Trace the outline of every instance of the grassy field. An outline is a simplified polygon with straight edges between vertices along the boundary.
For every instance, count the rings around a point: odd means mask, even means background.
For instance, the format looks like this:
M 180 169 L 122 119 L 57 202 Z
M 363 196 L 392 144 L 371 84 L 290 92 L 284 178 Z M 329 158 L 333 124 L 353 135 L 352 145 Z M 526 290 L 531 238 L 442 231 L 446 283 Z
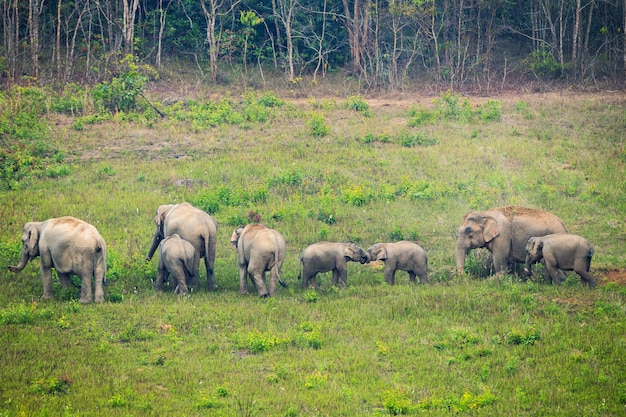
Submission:
M 0 193 L 0 416 L 203 416 L 336 416 L 417 415 L 614 416 L 626 413 L 626 216 L 626 96 L 622 93 L 588 94 L 562 93 L 470 99 L 449 93 L 438 96 L 292 98 L 271 92 L 219 94 L 197 91 L 182 101 L 155 92 L 148 96 L 167 117 L 162 118 L 152 111 L 101 117 L 45 113 L 54 159 L 39 175 L 22 179 Z M 486 277 L 484 251 L 468 259 L 468 275 L 455 275 L 454 252 L 458 227 L 465 212 L 512 204 L 544 209 L 559 215 L 571 232 L 585 236 L 596 248 L 591 271 L 601 283 L 595 290 L 584 289 L 575 273 L 561 286 L 546 285 L 538 272 L 533 281 L 521 282 L 517 276 Z M 55 282 L 55 300 L 42 302 L 38 260 L 17 276 L 5 268 L 17 263 L 24 222 L 73 215 L 95 225 L 108 244 L 106 304 L 82 306 L 78 302 L 78 288 L 64 290 Z M 216 269 L 217 292 L 202 289 L 184 297 L 153 292 L 157 261 L 145 262 L 154 229 L 153 218 L 157 205 L 187 201 L 212 213 L 219 223 Z M 393 288 L 384 283 L 381 264 L 350 264 L 347 290 L 332 288 L 329 274 L 323 274 L 321 291 L 299 289 L 299 255 L 306 246 L 320 240 L 353 241 L 366 248 L 375 242 L 414 239 L 428 251 L 430 285 L 409 285 L 406 273 L 398 272 Z M 282 276 L 289 286 L 270 299 L 239 295 L 235 251 L 228 241 L 234 227 L 255 217 L 284 235 L 289 246 Z

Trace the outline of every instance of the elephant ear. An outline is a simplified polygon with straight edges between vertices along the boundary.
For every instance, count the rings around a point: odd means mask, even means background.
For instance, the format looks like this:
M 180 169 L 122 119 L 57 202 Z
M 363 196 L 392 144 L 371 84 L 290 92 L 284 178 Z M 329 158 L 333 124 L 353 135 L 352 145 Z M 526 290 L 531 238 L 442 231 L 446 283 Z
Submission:
M 386 260 L 388 257 L 386 248 L 384 246 L 380 246 L 376 252 L 376 259 L 379 260 Z
M 242 227 L 237 227 L 233 232 L 230 239 L 231 244 L 232 244 L 236 247 L 237 247 L 238 241 L 242 232 L 243 232 L 244 228 Z
M 496 219 L 489 216 L 485 218 L 483 230 L 483 237 L 485 242 L 489 242 L 495 238 L 499 235 L 499 226 Z
M 344 245 L 344 257 L 346 257 L 352 259 L 353 259 L 355 255 L 355 251 L 352 243 L 347 243 L 345 244 Z
M 155 219 L 155 223 L 159 231 L 161 236 L 165 235 L 164 234 L 163 226 L 165 217 L 170 210 L 172 206 L 170 205 L 162 205 L 157 208 Z
M 33 258 L 38 255 L 38 245 L 39 233 L 38 228 L 31 224 L 28 224 L 26 227 L 28 239 L 28 246 L 30 257 Z

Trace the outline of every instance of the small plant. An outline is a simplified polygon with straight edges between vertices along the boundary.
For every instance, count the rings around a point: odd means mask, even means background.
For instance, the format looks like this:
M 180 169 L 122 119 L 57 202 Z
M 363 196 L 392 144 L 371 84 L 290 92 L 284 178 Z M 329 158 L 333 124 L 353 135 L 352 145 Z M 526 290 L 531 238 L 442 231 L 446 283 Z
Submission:
M 45 394 L 62 394 L 67 393 L 72 382 L 67 376 L 63 376 L 59 378 L 54 378 L 42 379 L 34 381 L 31 385 L 31 389 L 33 392 Z
M 306 302 L 313 303 L 317 302 L 319 298 L 319 296 L 317 292 L 313 290 L 307 290 L 304 295 L 304 298 Z
M 315 112 L 311 114 L 311 118 L 308 122 L 311 136 L 321 137 L 326 136 L 329 132 L 329 127 L 327 123 L 323 114 Z
M 346 100 L 345 107 L 352 110 L 359 112 L 367 117 L 371 116 L 370 106 L 362 97 L 357 95 L 358 96 L 351 96 Z
M 359 207 L 364 205 L 368 203 L 373 197 L 371 193 L 366 190 L 363 186 L 359 185 L 354 185 L 343 190 L 343 201 L 354 206 Z
M 513 329 L 505 336 L 505 340 L 508 344 L 517 345 L 523 345 L 527 346 L 534 345 L 535 341 L 540 340 L 540 334 L 538 330 L 532 327 L 525 329 Z
M 405 237 L 404 233 L 400 228 L 396 227 L 394 227 L 391 232 L 390 231 L 389 238 L 393 241 L 399 241 L 404 239 Z
M 389 414 L 394 415 L 400 415 L 409 414 L 412 409 L 412 402 L 410 397 L 408 393 L 404 390 L 399 389 L 397 390 L 387 390 L 383 393 L 382 398 L 383 407 Z
M 310 374 L 305 377 L 305 382 L 304 384 L 305 388 L 312 389 L 320 387 L 324 385 L 328 378 L 328 375 L 318 370 L 315 370 Z

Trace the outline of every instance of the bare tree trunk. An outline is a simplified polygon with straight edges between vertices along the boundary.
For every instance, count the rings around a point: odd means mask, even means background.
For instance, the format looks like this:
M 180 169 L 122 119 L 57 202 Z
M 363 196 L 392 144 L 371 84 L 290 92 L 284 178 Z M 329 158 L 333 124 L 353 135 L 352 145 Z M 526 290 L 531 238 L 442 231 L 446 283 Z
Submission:
M 7 57 L 7 71 L 10 80 L 14 80 L 16 78 L 17 70 L 17 59 L 19 44 L 19 17 L 18 0 L 15 0 L 11 3 L 7 1 L 3 3 L 3 21 L 4 41 Z
M 56 77 L 57 81 L 61 81 L 61 54 L 60 50 L 61 44 L 60 39 L 61 41 L 61 8 L 62 0 L 58 0 L 57 9 L 57 17 L 56 40 Z
M 139 4 L 139 0 L 123 0 L 123 25 L 122 30 L 124 41 L 124 50 L 125 54 L 134 55 L 134 37 L 135 21 L 136 13 Z
M 35 79 L 39 79 L 39 15 L 41 14 L 43 6 L 45 0 L 29 0 L 28 15 L 28 20 L 30 43 L 30 47 L 32 67 L 32 75 Z
M 581 0 L 576 0 L 575 17 L 575 21 L 572 36 L 572 65 L 574 72 L 574 77 L 578 79 L 579 69 L 579 61 L 578 50 L 579 46 L 578 44 L 580 36 L 580 29 L 581 11 L 582 13 L 581 4 Z
M 277 0 L 278 9 L 277 10 L 279 18 L 285 31 L 286 43 L 286 50 L 287 54 L 286 58 L 287 62 L 288 78 L 293 81 L 295 77 L 294 58 L 293 31 L 293 20 L 294 10 L 297 4 L 297 0 Z
M 624 85 L 626 85 L 626 36 L 622 36 L 622 51 L 624 63 Z M 624 0 L 624 4 L 622 6 L 622 14 L 623 12 L 622 21 L 622 28 L 626 28 L 626 0 Z
M 162 44 L 163 34 L 165 26 L 167 12 L 173 0 L 169 0 L 165 9 L 163 9 L 163 0 L 159 0 L 159 30 L 157 50 L 156 61 L 156 65 L 159 69 L 161 66 Z
M 74 66 L 74 55 L 76 47 L 76 42 L 78 34 L 79 29 L 81 25 L 83 16 L 85 13 L 89 4 L 89 0 L 85 0 L 83 7 L 78 13 L 77 20 L 73 32 L 71 44 L 69 46 L 68 51 L 68 55 L 66 65 L 65 76 L 65 80 L 69 80 L 73 74 Z M 76 4 L 75 6 L 77 7 L 80 5 Z
M 239 2 L 239 0 L 232 2 L 228 11 L 220 12 L 220 10 L 224 4 L 224 0 L 208 0 L 208 8 L 206 0 L 201 0 L 201 4 L 207 25 L 206 34 L 206 41 L 209 47 L 209 63 L 211 70 L 211 78 L 213 82 L 217 82 L 218 68 L 218 60 L 219 48 L 218 35 L 216 31 L 217 18 L 222 14 L 229 14 Z
M 281 58 L 283 54 L 282 49 L 282 42 L 280 28 L 279 23 L 277 19 L 274 19 L 275 30 L 276 34 L 276 43 L 278 46 L 279 51 L 278 53 Z M 276 0 L 272 0 L 272 11 L 274 16 L 278 16 L 278 14 L 276 4 Z

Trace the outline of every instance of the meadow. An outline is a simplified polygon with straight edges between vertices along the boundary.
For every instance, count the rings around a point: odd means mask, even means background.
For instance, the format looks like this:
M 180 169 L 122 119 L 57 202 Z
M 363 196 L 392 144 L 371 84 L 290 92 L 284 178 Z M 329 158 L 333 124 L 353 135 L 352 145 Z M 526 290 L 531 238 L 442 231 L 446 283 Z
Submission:
M 214 92 L 149 90 L 146 95 L 164 117 L 144 102 L 139 110 L 112 114 L 98 110 L 89 99 L 78 94 L 81 111 L 59 105 L 59 98 L 26 90 L 2 96 L 3 110 L 38 107 L 38 117 L 23 123 L 42 128 L 10 131 L 26 145 L 4 158 L 0 213 L 0 416 L 353 416 L 420 415 L 613 416 L 626 414 L 626 250 L 626 97 L 623 92 L 587 93 L 543 93 L 486 98 L 447 93 L 430 96 L 369 97 L 357 95 L 296 97 L 288 92 Z M 474 251 L 462 276 L 455 272 L 454 251 L 458 227 L 465 212 L 518 204 L 558 214 L 572 232 L 586 237 L 596 248 L 591 271 L 600 283 L 593 291 L 583 287 L 574 273 L 560 286 L 544 284 L 539 266 L 533 279 L 525 282 L 516 275 L 489 276 L 487 252 Z M 106 303 L 79 305 L 77 287 L 63 290 L 55 280 L 55 300 L 43 301 L 38 259 L 19 274 L 10 273 L 5 266 L 17 264 L 23 223 L 71 214 L 96 226 L 108 244 Z M 215 276 L 219 289 L 211 293 L 202 288 L 184 297 L 153 291 L 157 260 L 144 261 L 154 232 L 154 214 L 158 205 L 187 201 L 212 214 L 219 223 Z M 348 289 L 332 288 L 329 274 L 322 275 L 320 291 L 299 288 L 299 255 L 308 244 L 322 240 L 355 242 L 365 248 L 377 242 L 415 240 L 429 253 L 429 285 L 410 285 L 406 273 L 397 272 L 395 287 L 384 283 L 381 263 L 349 264 Z M 263 300 L 254 295 L 239 295 L 235 250 L 228 241 L 235 227 L 255 220 L 280 231 L 287 240 L 287 258 L 281 274 L 289 288 L 279 288 L 275 297 Z

